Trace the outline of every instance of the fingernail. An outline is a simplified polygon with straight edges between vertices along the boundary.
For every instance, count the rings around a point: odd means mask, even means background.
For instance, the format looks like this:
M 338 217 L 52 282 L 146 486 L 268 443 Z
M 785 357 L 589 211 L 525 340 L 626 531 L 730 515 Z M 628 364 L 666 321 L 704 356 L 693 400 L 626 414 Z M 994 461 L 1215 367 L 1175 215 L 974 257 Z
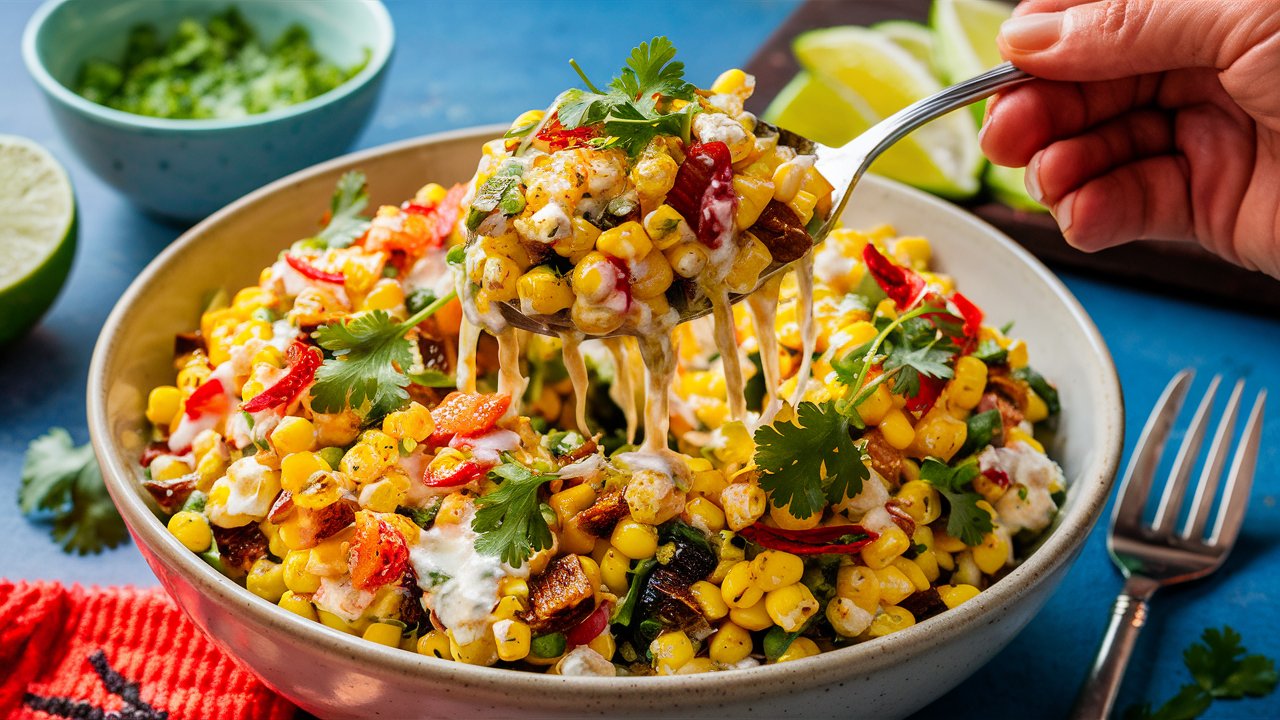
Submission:
M 1070 193 L 1063 198 L 1053 210 L 1053 215 L 1059 226 L 1063 234 L 1066 235 L 1072 226 L 1072 210 L 1075 198 L 1075 193 Z
M 997 94 L 988 99 L 985 107 L 983 120 L 979 130 L 978 139 L 981 146 L 988 128 L 989 123 L 992 116 L 994 107 L 1000 96 Z
M 1000 36 L 1011 49 L 1027 52 L 1035 52 L 1048 49 L 1060 40 L 1063 17 L 1063 13 L 1038 13 L 1012 18 L 1004 22 L 1000 29 Z
M 1032 158 L 1029 163 L 1024 174 L 1024 178 L 1025 186 L 1030 196 L 1039 203 L 1044 204 L 1044 196 L 1039 177 L 1039 171 L 1043 151 L 1036 153 Z

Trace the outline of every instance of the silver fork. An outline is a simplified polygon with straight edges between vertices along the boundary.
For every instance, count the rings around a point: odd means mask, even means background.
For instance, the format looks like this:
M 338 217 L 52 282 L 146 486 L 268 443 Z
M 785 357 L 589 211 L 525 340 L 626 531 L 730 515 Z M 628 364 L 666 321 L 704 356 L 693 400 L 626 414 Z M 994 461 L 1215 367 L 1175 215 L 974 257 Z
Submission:
M 1194 372 L 1184 369 L 1171 380 L 1149 417 L 1130 462 L 1117 499 L 1108 538 L 1108 552 L 1127 581 L 1114 604 L 1112 617 L 1093 667 L 1078 698 L 1071 718 L 1095 720 L 1109 717 L 1139 633 L 1147 620 L 1149 600 L 1158 588 L 1204 577 L 1223 565 L 1242 527 L 1259 450 L 1266 390 L 1259 391 L 1239 442 L 1232 456 L 1226 487 L 1212 532 L 1205 538 L 1205 531 L 1234 432 L 1245 380 L 1237 381 L 1215 433 L 1186 521 L 1177 533 L 1175 527 L 1204 436 L 1221 376 L 1215 376 L 1199 405 L 1176 456 L 1152 523 L 1145 526 L 1143 516 L 1164 446 L 1190 386 Z

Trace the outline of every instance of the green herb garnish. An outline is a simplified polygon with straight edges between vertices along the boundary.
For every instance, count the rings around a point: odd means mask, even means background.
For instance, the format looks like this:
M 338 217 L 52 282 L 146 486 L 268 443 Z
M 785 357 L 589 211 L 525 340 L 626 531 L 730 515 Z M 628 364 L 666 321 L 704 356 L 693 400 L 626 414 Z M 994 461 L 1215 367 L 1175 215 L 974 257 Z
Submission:
M 790 514 L 796 517 L 807 517 L 821 510 L 828 503 L 839 503 L 843 498 L 857 495 L 870 474 L 850 436 L 850 419 L 836 411 L 832 403 L 817 404 L 803 401 L 797 409 L 797 422 L 762 426 L 755 431 L 756 450 L 755 461 L 762 472 L 759 484 L 769 495 L 770 502 L 777 508 L 789 508 Z
M 667 37 L 659 36 L 634 48 L 621 71 L 608 85 L 608 91 L 603 91 L 594 85 L 574 60 L 569 61 L 588 89 L 571 89 L 561 95 L 556 110 L 558 120 L 567 129 L 599 124 L 605 136 L 591 141 L 596 148 L 620 147 L 633 157 L 639 154 L 652 139 L 659 135 L 677 136 L 688 142 L 693 117 L 699 110 L 696 99 L 696 87 L 684 80 L 684 64 L 674 60 L 676 49 Z M 689 102 L 678 110 L 671 110 L 669 101 L 673 98 Z
M 1057 389 L 1035 370 L 1028 366 L 1014 371 L 1013 376 L 1026 382 L 1030 387 L 1045 403 L 1051 416 L 1060 413 L 1061 406 Z
M 315 384 L 311 388 L 312 408 L 320 413 L 339 412 L 349 407 L 358 412 L 366 419 L 381 417 L 403 407 L 408 401 L 407 385 L 411 382 L 405 371 L 413 363 L 412 345 L 404 336 L 425 319 L 454 299 L 455 293 L 451 292 L 402 322 L 395 322 L 386 311 L 375 310 L 338 323 L 321 326 L 313 334 L 319 345 L 332 353 L 317 371 Z
M 25 455 L 19 490 L 19 503 L 22 514 L 35 518 L 46 514 L 52 521 L 51 534 L 67 553 L 74 552 L 81 555 L 101 552 L 104 547 L 114 548 L 125 542 L 128 536 L 124 523 L 107 493 L 97 461 L 89 444 L 75 447 L 66 429 L 55 427 L 29 444 Z
M 497 557 L 513 567 L 519 568 L 533 553 L 551 547 L 553 538 L 538 498 L 538 489 L 557 476 L 537 472 L 521 465 L 506 454 L 504 463 L 490 471 L 490 475 L 501 481 L 498 489 L 475 499 L 476 511 L 472 523 L 472 529 L 479 534 L 474 546 L 479 553 Z
M 180 21 L 172 36 L 163 41 L 153 26 L 141 23 L 130 30 L 123 58 L 118 63 L 96 58 L 82 65 L 75 87 L 78 94 L 94 102 L 133 114 L 172 119 L 234 118 L 266 112 L 303 102 L 338 87 L 362 70 L 369 57 L 346 69 L 322 58 L 313 47 L 307 30 L 299 24 L 290 25 L 274 42 L 266 45 L 235 7 L 203 20 L 189 17 Z
M 1209 628 L 1203 632 L 1200 643 L 1194 643 L 1184 651 L 1183 659 L 1195 682 L 1181 686 L 1178 693 L 1154 711 L 1149 703 L 1129 707 L 1124 716 L 1126 720 L 1192 720 L 1208 710 L 1215 699 L 1240 699 L 1244 697 L 1262 697 L 1274 691 L 1279 678 L 1273 659 L 1260 654 L 1248 655 L 1240 635 L 1227 625 L 1221 629 Z
M 950 536 L 960 539 L 969 547 L 981 544 L 985 535 L 992 531 L 993 525 L 990 513 L 976 505 L 983 497 L 972 490 L 972 483 L 979 473 L 977 463 L 971 460 L 951 467 L 933 458 L 926 458 L 920 467 L 919 478 L 937 489 L 947 500 L 950 506 L 947 531 Z
M 329 248 L 343 248 L 348 246 L 369 228 L 369 218 L 359 215 L 368 206 L 368 196 L 366 176 L 358 171 L 350 171 L 341 176 L 331 197 L 329 219 L 325 227 L 315 237 Z

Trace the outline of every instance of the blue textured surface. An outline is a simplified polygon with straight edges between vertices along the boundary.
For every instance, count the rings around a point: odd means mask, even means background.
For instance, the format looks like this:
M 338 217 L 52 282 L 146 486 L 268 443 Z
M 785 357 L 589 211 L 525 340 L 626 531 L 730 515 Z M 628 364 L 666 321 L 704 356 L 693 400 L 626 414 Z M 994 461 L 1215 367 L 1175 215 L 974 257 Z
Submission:
M 367 147 L 435 131 L 510 119 L 524 109 L 543 105 L 557 89 L 574 80 L 564 60 L 571 53 L 598 78 L 608 74 L 636 41 L 664 32 L 674 39 L 694 81 L 707 84 L 721 68 L 741 64 L 796 5 L 792 0 L 744 3 L 647 2 L 585 7 L 573 2 L 534 3 L 496 2 L 445 3 L 391 2 L 399 43 L 382 104 L 356 146 Z M 19 60 L 19 36 L 35 2 L 8 0 L 0 4 L 0 132 L 26 135 L 48 146 L 67 166 L 80 199 L 81 245 L 68 286 L 44 322 L 30 336 L 0 351 L 0 458 L 0 577 L 53 579 L 93 584 L 155 583 L 132 545 L 91 558 L 66 557 L 48 540 L 47 531 L 20 518 L 14 500 L 25 443 L 52 425 L 65 425 L 80 442 L 86 439 L 83 396 L 90 352 L 103 319 L 135 274 L 183 229 L 157 222 L 140 213 L 88 172 L 53 129 L 48 112 Z M 1147 413 L 1169 376 L 1184 366 L 1201 370 L 1193 393 L 1202 389 L 1214 371 L 1248 378 L 1250 391 L 1267 387 L 1273 396 L 1252 503 L 1241 540 L 1225 569 L 1212 580 L 1159 594 L 1130 670 L 1120 707 L 1142 698 L 1163 700 L 1189 679 L 1181 666 L 1181 650 L 1207 626 L 1229 623 L 1241 631 L 1250 650 L 1280 655 L 1280 629 L 1275 622 L 1280 560 L 1280 469 L 1280 379 L 1280 320 L 1248 316 L 1068 275 L 1065 280 L 1098 324 L 1115 357 L 1129 408 L 1128 447 L 1132 447 Z M 1094 653 L 1120 580 L 1106 557 L 1100 526 L 1057 594 L 1015 642 L 965 684 L 922 712 L 919 717 L 974 718 L 1038 718 L 1064 715 Z M 1217 704 L 1206 717 L 1273 718 L 1280 716 L 1280 700 L 1274 698 Z M 508 28 L 516 22 L 530 23 L 530 33 L 518 43 Z

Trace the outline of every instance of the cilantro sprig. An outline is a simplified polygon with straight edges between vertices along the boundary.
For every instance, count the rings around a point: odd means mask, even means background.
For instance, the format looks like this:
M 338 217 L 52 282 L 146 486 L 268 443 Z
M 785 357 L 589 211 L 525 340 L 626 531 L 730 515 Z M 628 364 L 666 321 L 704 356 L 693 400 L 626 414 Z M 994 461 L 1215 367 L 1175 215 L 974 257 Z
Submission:
M 1249 655 L 1243 646 L 1241 635 L 1226 625 L 1222 629 L 1208 628 L 1202 633 L 1201 642 L 1192 644 L 1184 651 L 1183 660 L 1194 681 L 1181 687 L 1178 693 L 1154 711 L 1149 703 L 1130 707 L 1124 715 L 1125 720 L 1191 720 L 1206 712 L 1215 699 L 1240 699 L 1246 696 L 1262 697 L 1274 691 L 1279 680 L 1274 659 L 1258 654 Z
M 828 502 L 837 503 L 860 492 L 869 472 L 850 436 L 850 418 L 835 409 L 831 403 L 817 404 L 803 401 L 797 409 L 797 422 L 762 426 L 756 430 L 754 438 L 757 445 L 755 461 L 762 473 L 759 484 L 768 493 L 771 503 L 778 508 L 787 507 L 792 516 L 807 517 L 822 509 Z
M 552 547 L 553 538 L 538 498 L 538 490 L 557 475 L 536 472 L 515 461 L 508 455 L 504 455 L 505 462 L 489 472 L 502 481 L 497 490 L 477 498 L 475 502 L 477 508 L 471 528 L 480 535 L 475 542 L 475 549 L 482 554 L 497 557 L 517 569 L 535 552 Z
M 320 346 L 332 353 L 317 370 L 315 382 L 311 389 L 312 409 L 321 412 L 339 412 L 349 407 L 368 419 L 381 417 L 402 407 L 408 402 L 407 387 L 412 379 L 405 373 L 413 362 L 412 345 L 405 337 L 408 332 L 457 296 L 451 291 L 402 322 L 395 322 L 386 311 L 377 310 L 318 328 L 313 335 Z
M 980 474 L 976 461 L 970 460 L 952 467 L 934 458 L 926 458 L 920 467 L 919 478 L 936 488 L 948 502 L 950 509 L 946 532 L 951 536 L 960 539 L 968 546 L 980 545 L 984 538 L 994 527 L 989 513 L 976 505 L 983 497 L 972 490 L 972 481 Z
M 855 409 L 868 399 L 879 385 L 892 381 L 891 390 L 898 395 L 913 396 L 919 393 L 921 376 L 946 380 L 954 375 L 949 363 L 957 352 L 956 346 L 944 330 L 952 316 L 945 308 L 932 305 L 923 305 L 891 319 L 880 319 L 883 326 L 875 338 L 833 362 L 832 367 L 840 380 L 848 389 L 844 396 L 836 400 L 836 408 L 858 428 L 865 427 Z M 867 376 L 877 364 L 884 371 L 868 383 Z
M 105 548 L 114 548 L 125 542 L 128 536 L 124 523 L 106 491 L 99 466 L 90 445 L 75 446 L 66 429 L 55 427 L 29 444 L 24 460 L 18 499 L 22 513 L 35 519 L 47 514 L 52 520 L 51 534 L 65 552 L 81 554 L 98 553 Z
M 330 215 L 326 226 L 316 235 L 316 239 L 324 242 L 328 248 L 343 248 L 348 246 L 369 228 L 370 219 L 359 214 L 367 207 L 369 198 L 367 188 L 366 176 L 358 171 L 350 171 L 340 177 L 330 201 Z
M 699 110 L 695 86 L 684 80 L 684 64 L 674 60 L 677 50 L 667 37 L 659 36 L 634 48 L 620 72 L 608 85 L 606 90 L 599 89 L 573 59 L 570 63 L 588 89 L 571 89 L 562 94 L 557 105 L 557 118 L 566 129 L 601 124 L 605 136 L 592 141 L 596 147 L 620 147 L 632 156 L 638 155 L 654 136 L 673 135 L 688 141 L 693 117 Z M 690 101 L 678 110 L 671 110 L 669 100 Z

